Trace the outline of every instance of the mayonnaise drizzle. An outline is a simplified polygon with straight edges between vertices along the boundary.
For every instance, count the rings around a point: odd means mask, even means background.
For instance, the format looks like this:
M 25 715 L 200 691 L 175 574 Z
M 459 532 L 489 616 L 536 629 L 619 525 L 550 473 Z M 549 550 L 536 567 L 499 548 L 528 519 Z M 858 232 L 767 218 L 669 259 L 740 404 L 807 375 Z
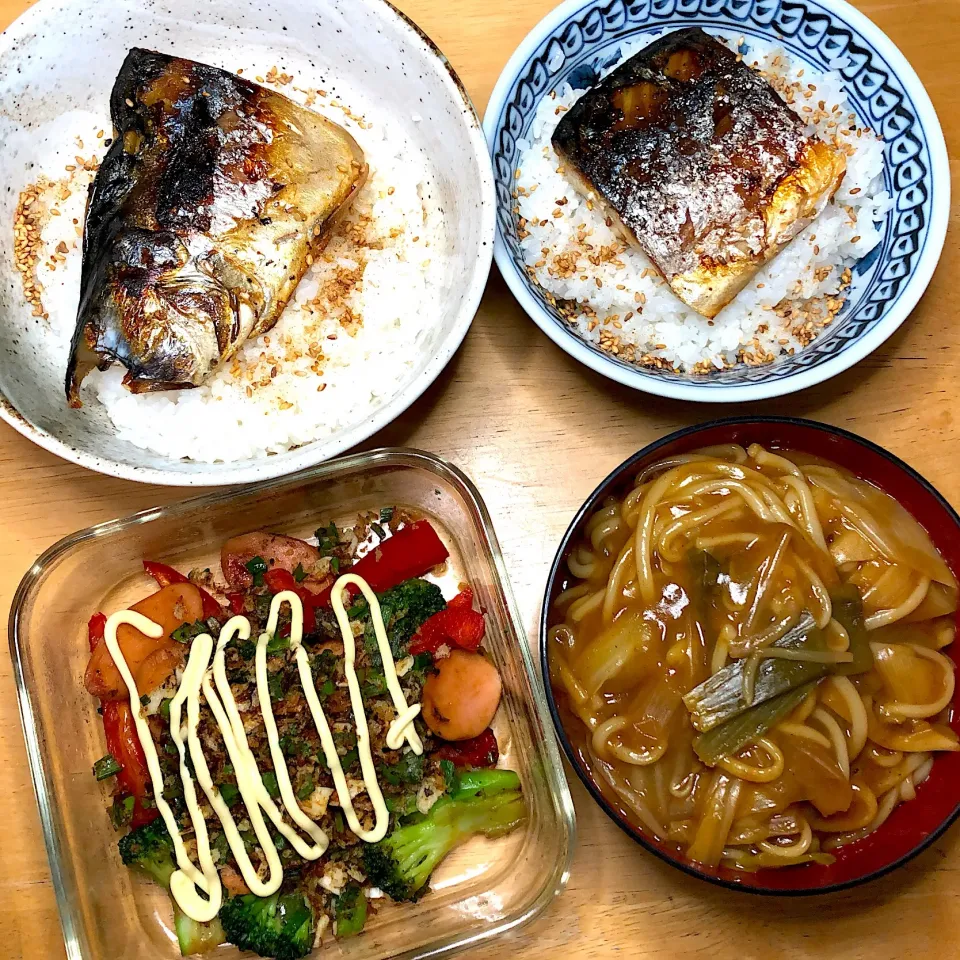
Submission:
M 408 705 L 402 692 L 376 594 L 362 578 L 347 573 L 334 584 L 331 600 L 344 643 L 345 673 L 356 724 L 357 747 L 365 788 L 374 809 L 374 828 L 365 831 L 356 814 L 334 740 L 313 682 L 308 654 L 303 647 L 303 605 L 293 591 L 278 592 L 272 599 L 266 630 L 258 638 L 255 659 L 257 693 L 282 802 L 287 815 L 314 841 L 308 844 L 287 822 L 268 793 L 244 730 L 243 721 L 226 675 L 224 649 L 235 637 L 250 638 L 250 624 L 246 617 L 234 616 L 222 627 L 215 649 L 211 635 L 202 633 L 193 642 L 181 684 L 170 705 L 170 733 L 179 753 L 185 803 L 196 835 L 199 868 L 190 860 L 172 810 L 163 798 L 163 778 L 154 741 L 141 709 L 133 712 L 137 733 L 144 750 L 158 808 L 172 839 L 179 869 L 171 877 L 171 894 L 185 914 L 198 922 L 210 921 L 218 912 L 222 901 L 221 883 L 210 849 L 206 826 L 186 758 L 188 750 L 199 784 L 221 822 L 229 846 L 251 893 L 268 897 L 282 886 L 283 867 L 262 813 L 305 859 L 316 860 L 328 849 L 327 834 L 299 808 L 280 745 L 268 687 L 267 645 L 277 630 L 280 609 L 285 602 L 291 609 L 290 647 L 294 651 L 301 683 L 348 826 L 359 838 L 372 843 L 384 838 L 390 817 L 377 780 L 361 691 L 355 667 L 356 647 L 352 629 L 343 601 L 343 591 L 351 584 L 358 586 L 367 600 L 382 661 L 386 685 L 398 714 L 388 730 L 386 742 L 389 749 L 399 749 L 405 740 L 416 754 L 422 754 L 423 746 L 413 724 L 421 704 Z M 220 730 L 236 776 L 238 789 L 267 863 L 267 878 L 262 880 L 254 867 L 232 815 L 213 782 L 197 735 L 201 689 Z M 129 691 L 132 704 L 139 703 L 139 692 L 117 641 L 117 627 L 125 622 L 150 637 L 163 636 L 162 628 L 141 614 L 126 609 L 109 617 L 105 629 L 105 643 Z M 187 722 L 182 724 L 183 704 L 187 707 Z

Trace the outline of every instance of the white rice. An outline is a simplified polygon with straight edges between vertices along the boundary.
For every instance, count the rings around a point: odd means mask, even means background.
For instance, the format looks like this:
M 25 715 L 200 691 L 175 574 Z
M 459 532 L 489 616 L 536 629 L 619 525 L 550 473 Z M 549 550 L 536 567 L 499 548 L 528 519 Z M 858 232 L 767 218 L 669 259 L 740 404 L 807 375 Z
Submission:
M 519 219 L 522 252 L 532 278 L 560 303 L 574 330 L 584 339 L 610 353 L 639 364 L 701 373 L 742 363 L 761 364 L 803 348 L 830 322 L 842 304 L 851 266 L 881 242 L 880 223 L 893 203 L 883 186 L 883 144 L 873 132 L 858 129 L 844 91 L 841 59 L 825 74 L 790 59 L 782 47 L 750 38 L 745 61 L 765 74 L 808 125 L 807 131 L 847 151 L 847 172 L 833 202 L 766 267 L 712 322 L 678 300 L 642 252 L 626 246 L 606 222 L 594 197 L 584 198 L 564 174 L 549 140 L 562 115 L 584 93 L 565 84 L 540 103 L 527 141 L 520 141 L 515 207 Z M 607 74 L 654 39 L 650 34 L 641 40 L 621 44 L 619 61 L 607 70 Z M 735 50 L 739 39 L 716 34 Z
M 272 82 L 284 94 L 307 105 L 347 128 L 362 147 L 371 172 L 344 221 L 336 227 L 323 254 L 302 279 L 290 304 L 272 331 L 243 346 L 235 359 L 200 388 L 135 396 L 122 387 L 123 366 L 88 375 L 80 393 L 84 404 L 102 403 L 122 439 L 165 456 L 207 462 L 240 460 L 280 452 L 335 433 L 364 419 L 398 392 L 417 360 L 426 331 L 438 322 L 445 271 L 445 229 L 432 184 L 432 164 L 407 135 L 398 119 L 378 110 L 376 102 L 329 91 L 320 97 L 321 78 L 300 77 Z M 73 193 L 56 204 L 62 209 L 44 227 L 43 246 L 49 252 L 64 238 L 69 251 L 55 273 L 40 268 L 44 306 L 56 327 L 72 332 L 79 286 L 80 254 L 73 218 L 82 223 L 84 186 L 94 174 L 71 174 Z M 85 154 L 104 149 L 94 133 L 109 123 L 87 117 Z M 244 75 L 269 83 L 277 74 L 246 61 Z

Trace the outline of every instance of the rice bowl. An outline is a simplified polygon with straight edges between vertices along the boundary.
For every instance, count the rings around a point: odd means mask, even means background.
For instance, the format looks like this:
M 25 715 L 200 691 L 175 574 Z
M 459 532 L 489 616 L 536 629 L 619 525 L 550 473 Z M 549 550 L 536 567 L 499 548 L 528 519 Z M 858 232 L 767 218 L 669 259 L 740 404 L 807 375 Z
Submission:
M 498 227 L 495 257 L 506 283 L 526 313 L 555 344 L 591 370 L 628 387 L 656 395 L 691 401 L 731 403 L 770 398 L 799 391 L 839 374 L 878 348 L 907 318 L 928 285 L 940 258 L 947 226 L 950 171 L 942 130 L 924 86 L 900 50 L 874 23 L 843 0 L 794 4 L 787 9 L 749 0 L 732 12 L 708 2 L 636 8 L 627 4 L 602 7 L 577 0 L 565 0 L 530 31 L 503 69 L 486 109 L 484 127 L 494 164 Z M 516 192 L 521 141 L 530 141 L 539 105 L 566 82 L 576 89 L 589 88 L 604 71 L 621 59 L 621 44 L 694 25 L 715 33 L 788 47 L 792 57 L 825 74 L 845 52 L 854 58 L 842 71 L 849 102 L 862 127 L 869 126 L 883 135 L 884 182 L 895 203 L 883 220 L 881 243 L 855 263 L 843 310 L 806 348 L 779 354 L 773 363 L 738 364 L 703 375 L 675 371 L 670 364 L 640 366 L 581 337 L 558 299 L 530 277 L 519 233 Z
M 741 363 L 756 366 L 802 349 L 830 324 L 843 306 L 852 266 L 881 242 L 880 225 L 893 203 L 883 184 L 883 146 L 875 132 L 859 127 L 847 101 L 842 76 L 834 71 L 822 74 L 795 60 L 779 45 L 712 31 L 761 73 L 806 123 L 808 131 L 835 145 L 847 155 L 847 172 L 832 203 L 779 254 L 751 282 L 714 320 L 706 320 L 676 297 L 643 252 L 628 245 L 603 213 L 594 195 L 583 196 L 574 185 L 549 142 L 560 118 L 584 93 L 566 82 L 539 103 L 528 138 L 518 141 L 519 156 L 514 197 L 520 245 L 529 276 L 552 298 L 578 335 L 608 354 L 641 366 L 702 375 Z M 654 39 L 650 35 L 620 44 L 620 56 L 603 74 L 611 72 Z
M 66 459 L 114 475 L 149 482 L 196 485 L 249 482 L 294 471 L 336 455 L 386 425 L 427 388 L 451 358 L 469 328 L 487 278 L 495 225 L 489 164 L 475 111 L 458 80 L 435 48 L 416 28 L 380 0 L 325 7 L 307 21 L 293 4 L 275 4 L 271 21 L 252 19 L 250 6 L 217 0 L 199 11 L 187 4 L 142 12 L 133 36 L 112 4 L 71 0 L 69 11 L 80 26 L 68 42 L 51 26 L 64 12 L 41 0 L 4 34 L 0 83 L 12 108 L 0 121 L 7 148 L 3 163 L 10 189 L 0 196 L 0 212 L 8 222 L 9 253 L 0 264 L 0 299 L 10 334 L 0 356 L 0 416 L 31 439 Z M 84 386 L 82 411 L 66 410 L 61 387 L 77 305 L 84 194 L 110 136 L 106 97 L 122 59 L 133 43 L 203 60 L 255 79 L 350 129 L 369 157 L 372 175 L 358 202 L 304 279 L 279 325 L 259 342 L 248 342 L 240 355 L 203 388 L 134 398 L 121 388 L 116 373 L 92 374 Z M 34 268 L 43 291 L 31 300 L 13 250 L 13 223 L 33 187 L 43 193 L 43 207 L 58 209 L 23 225 L 27 242 L 41 244 Z M 343 32 L 355 38 L 348 46 L 331 40 Z

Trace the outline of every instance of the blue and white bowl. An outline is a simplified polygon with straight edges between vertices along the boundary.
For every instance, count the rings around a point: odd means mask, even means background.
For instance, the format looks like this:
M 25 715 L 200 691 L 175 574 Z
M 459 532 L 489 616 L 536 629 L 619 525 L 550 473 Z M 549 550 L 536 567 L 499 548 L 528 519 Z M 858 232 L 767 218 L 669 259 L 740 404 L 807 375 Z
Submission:
M 886 340 L 908 316 L 928 284 L 941 253 L 948 221 L 950 185 L 948 160 L 942 131 L 932 104 L 917 75 L 892 41 L 861 13 L 841 0 L 567 0 L 541 21 L 523 41 L 506 66 L 492 94 L 483 123 L 494 165 L 498 220 L 495 257 L 504 278 L 527 313 L 556 344 L 593 370 L 636 389 L 673 398 L 709 402 L 749 401 L 791 393 L 830 378 L 861 360 Z M 782 45 L 791 56 L 825 73 L 839 57 L 850 58 L 843 70 L 849 101 L 862 126 L 874 128 L 883 138 L 885 150 L 885 188 L 895 201 L 882 226 L 883 241 L 855 265 L 847 302 L 831 326 L 806 348 L 762 367 L 741 365 L 703 377 L 642 368 L 616 358 L 581 340 L 527 274 L 519 245 L 511 195 L 518 163 L 518 140 L 527 137 L 539 102 L 565 82 L 581 88 L 618 60 L 621 42 L 688 26 L 730 30 L 750 41 L 752 37 Z

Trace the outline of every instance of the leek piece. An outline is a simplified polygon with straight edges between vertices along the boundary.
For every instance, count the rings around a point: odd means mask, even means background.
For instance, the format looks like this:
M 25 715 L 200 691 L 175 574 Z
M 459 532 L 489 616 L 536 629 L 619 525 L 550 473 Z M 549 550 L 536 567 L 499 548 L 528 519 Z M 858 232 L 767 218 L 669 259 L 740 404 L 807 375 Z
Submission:
M 734 755 L 744 746 L 764 734 L 797 707 L 818 683 L 818 678 L 752 707 L 694 739 L 693 746 L 698 758 L 707 765 L 714 766 L 720 759 Z
M 693 726 L 700 732 L 707 732 L 752 707 L 827 673 L 831 665 L 817 663 L 769 658 L 761 661 L 757 671 L 750 703 L 745 699 L 743 677 L 747 660 L 735 660 L 683 696 L 683 701 L 690 715 Z M 822 633 L 816 626 L 811 615 L 805 611 L 796 625 L 771 646 L 779 648 L 796 649 L 805 648 L 821 653 L 826 649 Z
M 845 629 L 849 637 L 849 651 L 854 658 L 851 662 L 835 665 L 832 669 L 833 673 L 846 676 L 864 673 L 873 667 L 873 656 L 867 632 L 864 624 L 863 607 L 859 591 L 854 584 L 847 584 L 835 590 L 831 596 L 833 616 Z

